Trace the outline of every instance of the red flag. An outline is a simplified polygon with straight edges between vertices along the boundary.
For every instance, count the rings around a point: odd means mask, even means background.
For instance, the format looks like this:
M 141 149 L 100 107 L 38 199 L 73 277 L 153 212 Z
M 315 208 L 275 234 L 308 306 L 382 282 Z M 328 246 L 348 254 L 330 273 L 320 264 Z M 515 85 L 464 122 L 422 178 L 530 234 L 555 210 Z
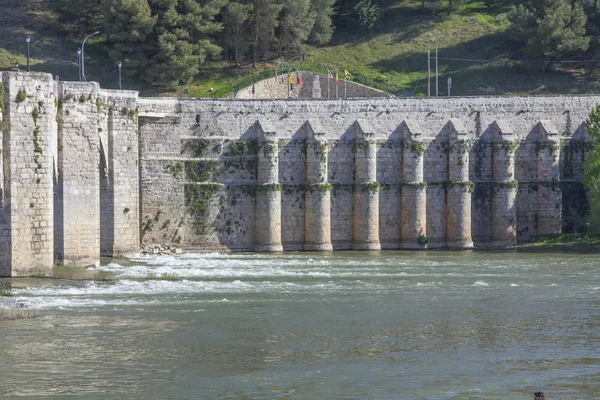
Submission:
M 300 85 L 301 83 L 301 78 L 299 73 L 296 73 L 297 79 L 297 85 Z

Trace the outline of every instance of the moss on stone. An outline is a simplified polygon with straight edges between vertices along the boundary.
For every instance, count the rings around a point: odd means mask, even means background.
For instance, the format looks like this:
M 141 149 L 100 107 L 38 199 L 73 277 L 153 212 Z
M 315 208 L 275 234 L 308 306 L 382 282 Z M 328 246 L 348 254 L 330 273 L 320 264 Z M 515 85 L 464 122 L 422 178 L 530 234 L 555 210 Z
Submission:
M 22 90 L 19 90 L 16 97 L 16 101 L 17 103 L 21 103 L 25 101 L 27 98 L 27 94 L 25 90 L 24 89 L 20 89 Z

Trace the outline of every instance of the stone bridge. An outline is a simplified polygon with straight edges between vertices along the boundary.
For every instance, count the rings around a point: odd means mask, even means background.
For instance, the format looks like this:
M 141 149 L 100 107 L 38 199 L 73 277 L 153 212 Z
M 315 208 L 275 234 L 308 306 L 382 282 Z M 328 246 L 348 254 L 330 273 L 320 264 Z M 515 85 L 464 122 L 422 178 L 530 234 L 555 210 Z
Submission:
M 139 98 L 137 92 L 102 90 L 97 83 L 56 82 L 49 74 L 6 72 L 3 76 L 2 146 L 0 176 L 0 276 L 21 276 L 51 269 L 54 264 L 98 265 L 100 256 L 127 257 L 138 252 L 141 243 L 173 243 L 188 249 L 246 251 L 409 249 L 513 245 L 541 234 L 579 231 L 584 227 L 587 210 L 586 194 L 581 182 L 582 164 L 593 145 L 582 122 L 600 97 L 588 96 L 403 99 L 301 100 L 230 100 Z

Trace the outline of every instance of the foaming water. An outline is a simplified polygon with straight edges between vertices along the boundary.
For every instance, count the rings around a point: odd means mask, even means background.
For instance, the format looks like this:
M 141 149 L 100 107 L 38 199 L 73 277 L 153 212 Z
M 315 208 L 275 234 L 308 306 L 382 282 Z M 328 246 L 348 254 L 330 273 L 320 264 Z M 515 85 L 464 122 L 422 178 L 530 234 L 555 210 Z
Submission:
M 534 391 L 543 390 L 554 399 L 594 399 L 600 386 L 600 300 L 600 262 L 594 253 L 438 252 L 362 252 L 259 254 L 187 254 L 180 256 L 142 256 L 123 264 L 112 262 L 98 268 L 116 275 L 115 282 L 86 282 L 31 280 L 14 280 L 11 301 L 42 312 L 40 319 L 1 322 L 0 392 L 10 398 L 140 398 L 213 399 L 217 398 L 376 399 L 529 399 Z

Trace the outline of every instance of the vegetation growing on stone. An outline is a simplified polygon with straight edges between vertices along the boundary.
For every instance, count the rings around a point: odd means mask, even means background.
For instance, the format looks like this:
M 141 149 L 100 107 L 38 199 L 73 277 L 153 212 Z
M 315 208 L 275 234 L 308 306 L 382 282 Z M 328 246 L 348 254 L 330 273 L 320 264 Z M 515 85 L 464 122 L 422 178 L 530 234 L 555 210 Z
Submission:
M 410 143 L 410 146 L 411 150 L 415 152 L 418 156 L 422 156 L 427 148 L 427 144 L 425 142 L 419 141 L 415 141 Z
M 16 101 L 17 103 L 21 103 L 25 101 L 27 98 L 27 94 L 25 90 L 21 89 L 22 90 L 19 90 L 16 97 Z
M 545 141 L 538 141 L 536 144 L 536 153 L 538 153 L 545 150 L 548 150 L 555 161 L 557 160 L 562 144 L 561 142 Z
M 332 189 L 332 185 L 327 183 L 317 183 L 309 185 L 309 189 L 312 191 L 325 192 L 329 191 Z
M 225 156 L 253 156 L 257 155 L 258 151 L 258 141 L 255 139 L 250 139 L 248 140 L 237 140 L 226 142 L 225 150 L 223 154 Z
M 409 182 L 407 183 L 403 183 L 402 185 L 406 186 L 411 187 L 422 190 L 427 188 L 428 184 L 427 182 Z
M 508 188 L 509 189 L 518 189 L 519 185 L 518 181 L 516 180 L 507 180 L 505 181 L 501 181 L 493 182 L 493 185 L 494 189 L 502 188 L 504 189 Z
M 32 112 L 32 116 L 34 120 L 34 124 L 37 124 L 37 120 L 38 120 L 40 114 L 38 108 L 34 108 Z
M 164 170 L 171 174 L 175 177 L 179 176 L 179 175 L 183 170 L 183 164 L 180 162 L 178 162 L 174 164 L 169 164 L 164 167 Z
M 5 114 L 6 112 L 6 110 L 4 100 L 4 86 L 2 82 L 0 82 L 0 113 Z
M 188 140 L 184 142 L 181 152 L 182 153 L 190 152 L 191 156 L 199 158 L 205 156 L 205 152 L 210 148 L 211 141 L 207 139 L 200 139 L 198 140 Z
M 212 203 L 214 197 L 223 187 L 222 185 L 211 183 L 186 183 L 184 186 L 185 206 L 187 207 L 188 212 L 193 218 L 193 224 L 198 235 L 207 235 L 211 231 L 208 219 L 210 212 L 209 208 Z
M 364 193 L 375 193 L 379 192 L 380 188 L 380 183 L 378 182 L 368 182 L 360 184 L 361 191 Z
M 268 183 L 270 184 L 266 184 L 258 185 L 257 189 L 262 193 L 267 196 L 269 193 L 276 192 L 281 192 L 282 190 L 282 185 L 278 183 Z
M 217 180 L 220 172 L 220 168 L 221 164 L 219 160 L 190 160 L 185 162 L 185 168 L 186 178 L 192 181 L 199 182 L 203 182 L 211 180 Z
M 448 182 L 449 187 L 457 186 L 463 188 L 461 189 L 468 193 L 473 193 L 475 190 L 475 185 L 473 181 L 468 180 L 466 181 L 460 181 Z

